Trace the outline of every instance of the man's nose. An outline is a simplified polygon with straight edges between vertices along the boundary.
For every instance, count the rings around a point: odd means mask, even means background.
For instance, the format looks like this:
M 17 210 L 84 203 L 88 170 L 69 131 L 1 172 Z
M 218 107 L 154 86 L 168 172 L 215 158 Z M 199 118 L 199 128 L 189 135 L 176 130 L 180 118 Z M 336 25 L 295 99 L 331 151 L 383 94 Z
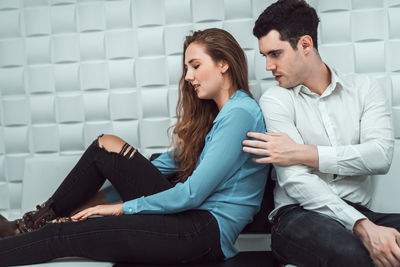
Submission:
M 266 60 L 266 69 L 267 71 L 271 71 L 275 69 L 276 67 L 276 65 L 270 60 Z

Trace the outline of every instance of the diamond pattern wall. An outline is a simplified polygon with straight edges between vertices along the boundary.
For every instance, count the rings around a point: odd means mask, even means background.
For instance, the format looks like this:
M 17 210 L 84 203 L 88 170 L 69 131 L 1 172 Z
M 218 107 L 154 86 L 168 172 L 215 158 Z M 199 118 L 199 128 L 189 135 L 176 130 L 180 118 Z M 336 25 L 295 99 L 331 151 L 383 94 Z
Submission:
M 270 0 L 1 0 L 0 6 L 0 210 L 20 210 L 25 159 L 47 156 L 60 157 L 71 155 L 79 156 L 90 143 L 101 133 L 117 134 L 146 155 L 165 150 L 169 145 L 167 130 L 174 122 L 178 83 L 181 74 L 182 48 L 183 39 L 190 31 L 212 27 L 224 28 L 233 34 L 245 51 L 249 65 L 250 87 L 257 99 L 274 80 L 271 73 L 265 71 L 265 62 L 258 52 L 257 41 L 251 33 L 254 22 L 262 10 L 274 1 Z M 385 91 L 389 94 L 393 108 L 394 125 L 396 138 L 400 138 L 400 40 L 400 0 L 309 0 L 310 4 L 316 8 L 321 19 L 319 34 L 320 54 L 328 63 L 345 72 L 365 73 L 377 78 Z

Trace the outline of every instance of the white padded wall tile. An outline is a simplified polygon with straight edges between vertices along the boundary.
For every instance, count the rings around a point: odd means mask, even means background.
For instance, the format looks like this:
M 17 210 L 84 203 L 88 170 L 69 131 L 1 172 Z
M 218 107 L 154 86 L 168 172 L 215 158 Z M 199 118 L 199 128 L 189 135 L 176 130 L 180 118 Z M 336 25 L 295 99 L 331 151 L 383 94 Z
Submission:
M 354 43 L 355 51 L 355 71 L 359 73 L 376 72 L 385 72 L 385 46 L 384 42 L 369 42 L 367 43 Z
M 139 122 L 138 120 L 135 120 L 131 121 L 113 121 L 112 123 L 115 134 L 135 148 L 139 148 L 140 146 L 138 135 L 139 129 L 138 131 Z
M 166 26 L 165 29 L 165 50 L 167 55 L 181 55 L 183 51 L 183 43 L 185 39 L 185 36 L 189 35 L 191 30 L 193 30 L 193 26 L 191 24 L 189 25 L 180 25 Z
M 353 12 L 351 21 L 352 33 L 353 41 L 380 40 L 384 40 L 384 34 L 385 24 L 384 26 L 385 18 L 385 13 L 383 9 L 376 10 L 362 11 Z
M 29 154 L 10 154 L 5 157 L 5 163 L 4 161 L 5 167 L 5 173 L 7 181 L 22 181 L 24 176 L 24 160 L 30 156 Z
M 88 122 L 84 124 L 83 135 L 84 133 L 84 145 L 85 149 L 101 134 L 114 134 L 114 132 L 112 122 Z
M 5 156 L 4 155 L 0 155 L 0 182 L 2 182 L 6 181 L 5 177 L 4 162 L 5 158 L 4 160 Z
M 62 5 L 58 6 L 52 6 L 50 10 L 51 22 L 52 32 L 53 34 L 68 33 L 72 33 L 77 31 L 76 21 L 75 16 L 76 18 L 76 7 L 73 5 Z
M 20 182 L 10 182 L 12 183 L 8 183 L 9 199 L 9 205 L 10 209 L 17 209 L 21 207 L 22 193 L 22 183 Z
M 176 117 L 176 107 L 178 100 L 178 86 L 170 86 L 168 89 L 168 101 L 169 117 Z
M 375 8 L 379 8 L 383 7 L 383 0 L 352 0 L 352 8 L 355 9 L 364 9 Z
M 394 134 L 395 138 L 400 138 L 400 106 L 396 106 L 392 108 L 392 117 L 394 129 Z
M 32 125 L 30 128 L 30 139 L 32 151 L 35 153 L 52 152 L 59 152 L 59 145 L 58 128 L 56 124 L 50 124 L 48 125 Z
M 400 72 L 400 40 L 395 40 L 397 41 L 389 41 L 388 44 L 388 56 L 390 63 L 390 70 L 394 72 L 395 71 Z M 400 32 L 400 27 L 399 30 Z
M 0 10 L 3 10 L 16 9 L 22 6 L 21 4 L 21 0 L 4 0 L 0 1 Z
M 55 90 L 59 92 L 66 91 L 73 91 L 80 90 L 79 75 L 79 64 L 75 63 L 70 63 L 72 64 L 57 64 L 53 65 L 54 70 Z
M 104 32 L 93 32 L 88 33 L 84 33 L 79 35 L 80 51 L 81 56 L 81 60 L 94 60 L 105 59 L 105 37 Z
M 258 82 L 254 81 L 250 81 L 249 84 L 249 89 L 253 96 L 256 101 L 258 102 L 262 94 L 261 93 L 261 88 Z
M 57 122 L 62 123 L 70 123 L 83 122 L 85 118 L 83 96 L 77 93 L 75 94 L 61 95 L 57 95 L 55 102 L 55 107 Z
M 23 0 L 24 7 L 30 7 L 39 6 L 43 6 L 47 5 L 48 1 L 46 0 Z
M 325 62 L 333 67 L 338 69 L 343 72 L 354 72 L 355 68 L 355 60 L 353 44 L 351 43 L 349 44 L 345 44 L 329 45 L 321 44 L 318 49 L 322 58 L 323 58 Z M 363 61 L 359 64 L 364 64 Z M 367 69 L 370 66 L 365 66 Z M 367 52 L 371 54 L 371 51 Z M 363 66 L 363 65 L 360 67 L 365 67 Z
M 132 0 L 132 14 L 134 25 L 139 27 L 146 26 L 165 25 L 165 0 Z
M 73 124 L 67 123 L 69 124 L 60 124 L 58 128 L 59 128 L 59 132 L 60 152 L 63 153 L 67 154 L 72 153 L 78 153 L 84 150 L 83 135 L 83 123 L 71 123 Z
M 165 9 L 166 23 L 169 24 L 173 24 L 190 23 L 193 21 L 192 17 L 191 4 L 191 0 L 167 0 L 165 3 Z
M 136 60 L 136 65 L 135 67 L 137 83 L 138 86 L 145 86 L 164 85 L 168 85 L 168 79 L 167 66 L 168 66 L 166 57 L 151 57 L 153 58 L 147 57 L 149 58 L 140 58 Z
M 182 74 L 182 62 L 183 60 L 182 55 L 174 55 L 172 56 L 168 56 L 167 61 L 168 59 L 168 68 L 169 84 L 178 84 Z
M 129 59 L 127 60 L 110 60 L 108 63 L 109 71 L 108 69 L 109 74 L 109 78 L 110 86 L 111 89 L 120 88 L 132 88 L 136 86 L 135 75 L 135 63 L 133 59 Z
M 259 54 L 259 50 L 257 49 L 258 50 L 251 49 L 253 50 L 246 50 L 245 53 L 248 66 L 248 79 L 250 80 L 254 80 L 256 79 L 255 68 L 255 58 L 256 54 Z
M 243 19 L 241 20 L 233 20 L 225 21 L 223 25 L 223 28 L 233 35 L 242 48 L 243 49 L 247 50 L 248 49 L 257 49 L 258 51 L 258 44 L 257 40 L 252 34 L 252 30 L 254 25 L 254 21 L 251 19 Z
M 80 57 L 79 42 L 79 38 L 77 34 L 68 34 L 64 35 L 54 35 L 52 38 L 52 58 L 54 63 L 79 62 Z
M 25 63 L 25 59 L 24 57 L 25 53 L 22 39 L 5 39 L 0 41 L 0 67 L 17 66 L 26 64 Z
M 167 130 L 171 125 L 171 120 L 168 118 L 161 119 L 144 119 L 140 121 L 140 125 L 139 129 L 140 133 L 140 140 L 141 148 L 144 149 L 144 148 L 165 147 L 169 146 L 169 140 L 167 134 Z
M 27 88 L 27 92 L 34 93 L 46 93 L 55 91 L 55 87 L 54 74 L 53 69 L 51 65 L 38 65 L 36 66 L 30 66 L 26 68 L 25 74 L 27 75 L 26 82 Z
M 2 97 L 2 125 L 7 126 L 12 126 L 25 125 L 30 122 L 29 107 L 29 102 L 27 97 L 23 96 L 12 96 L 8 97 Z
M 0 126 L 0 156 L 4 154 L 5 154 L 5 150 L 4 137 L 3 127 Z M 1 163 L 2 165 L 2 158 L 0 158 L 0 178 L 3 172 L 2 171 L 3 169 Z M 1 177 L 0 179 L 1 181 Z
M 267 7 L 277 1 L 273 0 L 252 0 L 252 15 L 254 19 L 255 22 L 259 16 Z
M 4 134 L 5 152 L 8 153 L 29 153 L 28 140 L 28 127 L 26 126 L 18 126 L 14 127 L 5 127 L 3 128 Z
M 218 28 L 223 29 L 223 21 L 210 21 L 212 22 L 206 21 L 208 22 L 202 22 L 194 24 L 194 29 L 195 31 L 208 29 L 209 28 Z
M 251 1 L 247 0 L 224 0 L 225 19 L 235 19 L 252 18 L 252 5 Z
M 341 11 L 350 10 L 351 8 L 351 1 L 347 0 L 334 0 L 336 1 L 328 0 L 319 0 L 318 3 L 318 11 L 320 12 L 337 11 Z
M 167 104 L 168 102 L 167 94 L 168 92 L 167 88 L 155 89 L 146 88 L 141 90 L 142 113 L 143 118 L 162 117 L 168 117 L 169 113 Z
M 56 122 L 54 109 L 55 104 L 54 103 L 54 96 L 52 95 L 32 95 L 30 98 L 30 107 L 31 121 L 33 124 L 42 123 L 54 123 Z
M 8 10 L 4 11 L 0 11 L 0 38 L 16 38 L 21 36 L 20 23 L 20 11 L 18 10 Z
M 135 91 L 127 91 L 123 92 L 114 92 L 110 93 L 109 98 L 109 102 L 110 116 L 111 120 L 135 120 L 139 119 L 140 115 L 140 108 L 138 98 L 138 93 Z
M 400 75 L 391 75 L 391 79 L 392 97 L 392 105 L 395 106 L 400 106 Z
M 145 28 L 140 28 L 137 30 L 138 52 L 139 56 L 147 56 L 164 55 L 165 51 L 164 38 L 164 27 L 147 27 Z
M 330 12 L 328 13 L 321 13 L 320 16 L 320 31 L 319 31 L 321 38 L 322 43 L 334 43 L 347 42 L 351 42 L 350 12 Z
M 94 2 L 92 3 L 79 3 L 77 6 L 77 14 L 78 28 L 79 32 L 98 31 L 105 31 L 105 11 L 104 2 Z
M 77 0 L 48 0 L 51 5 L 59 5 L 72 4 L 77 2 Z
M 400 6 L 400 0 L 387 0 L 385 1 L 387 6 L 390 7 Z
M 9 209 L 9 200 L 10 202 L 8 187 L 7 183 L 1 182 L 0 183 L 0 209 Z
M 105 89 L 109 89 L 108 68 L 106 62 L 95 62 L 91 63 L 82 63 L 80 66 L 80 75 L 81 89 L 84 90 Z
M 28 64 L 44 64 L 51 63 L 50 52 L 50 37 L 48 36 L 41 36 L 39 37 L 32 37 L 26 38 L 25 43 L 26 55 Z
M 389 37 L 390 38 L 400 38 L 400 8 L 389 8 L 388 11 Z
M 86 121 L 102 121 L 109 120 L 110 118 L 109 114 L 108 101 L 109 93 L 100 93 L 95 92 L 91 93 L 88 93 L 83 95 L 84 107 L 85 113 L 85 117 Z
M 106 54 L 108 59 L 114 59 L 133 58 L 136 44 L 133 39 L 134 35 L 132 30 L 122 31 L 110 31 L 106 33 L 105 38 L 106 50 Z
M 2 96 L 23 94 L 25 93 L 24 88 L 24 68 L 22 67 L 16 67 L 12 68 L 0 68 L 0 88 L 1 94 Z
M 218 21 L 222 21 L 224 18 L 224 0 L 192 0 L 192 10 L 193 18 L 194 22 L 199 22 Z
M 124 0 L 120 1 L 107 1 L 105 4 L 106 23 L 107 29 L 112 29 L 131 28 L 132 25 L 130 12 L 131 8 L 131 1 L 129 0 Z
M 49 7 L 43 6 L 39 7 L 28 8 L 24 9 L 23 18 L 23 23 L 25 31 L 25 35 L 29 37 L 29 36 L 48 35 L 51 33 L 50 20 L 50 12 Z

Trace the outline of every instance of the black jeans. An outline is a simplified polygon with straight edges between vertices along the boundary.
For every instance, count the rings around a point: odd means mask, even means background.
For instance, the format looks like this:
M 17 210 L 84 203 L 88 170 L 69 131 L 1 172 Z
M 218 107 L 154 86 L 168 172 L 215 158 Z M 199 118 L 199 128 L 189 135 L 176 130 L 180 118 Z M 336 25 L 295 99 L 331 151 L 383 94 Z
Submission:
M 338 266 L 343 267 L 352 266 L 375 266 L 369 255 L 368 251 L 359 238 L 341 224 L 328 216 L 315 212 L 306 210 L 297 205 L 288 205 L 280 209 L 274 218 L 271 236 L 271 246 L 274 253 L 281 262 L 287 264 L 292 264 L 298 266 Z M 395 228 L 400 232 L 400 214 L 387 214 L 374 212 L 360 205 L 348 202 L 351 205 L 366 216 L 370 220 L 378 225 Z
M 135 263 L 170 264 L 178 264 L 190 262 L 203 262 L 225 259 L 220 246 L 220 234 L 217 221 L 208 211 L 196 210 L 190 210 L 181 213 L 160 215 L 150 214 L 146 215 L 140 214 L 91 218 L 79 222 L 57 223 L 49 223 L 35 231 L 7 238 L 0 239 L 0 266 L 9 266 L 40 263 L 46 262 L 56 258 L 74 256 L 103 261 Z M 100 188 L 107 177 L 114 186 L 124 201 L 166 190 L 174 186 L 153 165 L 138 152 L 131 157 L 130 152 L 125 156 L 121 153 L 109 152 L 99 146 L 97 138 L 87 150 L 56 191 L 52 197 L 54 204 L 53 208 L 58 216 L 68 216 L 70 212 L 91 198 Z

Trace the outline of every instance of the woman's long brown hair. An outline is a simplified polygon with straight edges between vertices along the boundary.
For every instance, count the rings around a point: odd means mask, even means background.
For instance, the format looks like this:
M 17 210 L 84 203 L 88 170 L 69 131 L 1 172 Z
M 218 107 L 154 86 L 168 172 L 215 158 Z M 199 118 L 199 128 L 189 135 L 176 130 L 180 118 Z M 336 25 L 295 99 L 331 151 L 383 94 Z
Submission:
M 186 36 L 183 53 L 183 69 L 179 84 L 179 94 L 176 112 L 177 122 L 173 131 L 173 136 L 176 140 L 174 147 L 174 158 L 179 163 L 178 176 L 180 181 L 183 182 L 192 174 L 196 167 L 197 162 L 205 144 L 205 138 L 207 134 L 212 128 L 213 122 L 219 111 L 216 103 L 212 100 L 199 99 L 193 87 L 189 82 L 185 81 L 186 70 L 185 65 L 185 54 L 186 50 L 191 43 L 199 44 L 204 46 L 206 52 L 216 63 L 222 61 L 226 62 L 229 66 L 227 73 L 231 79 L 232 87 L 235 91 L 241 89 L 252 97 L 248 84 L 248 71 L 246 58 L 244 53 L 240 46 L 231 34 L 226 31 L 216 28 L 206 29 L 207 30 L 193 32 L 192 35 Z

